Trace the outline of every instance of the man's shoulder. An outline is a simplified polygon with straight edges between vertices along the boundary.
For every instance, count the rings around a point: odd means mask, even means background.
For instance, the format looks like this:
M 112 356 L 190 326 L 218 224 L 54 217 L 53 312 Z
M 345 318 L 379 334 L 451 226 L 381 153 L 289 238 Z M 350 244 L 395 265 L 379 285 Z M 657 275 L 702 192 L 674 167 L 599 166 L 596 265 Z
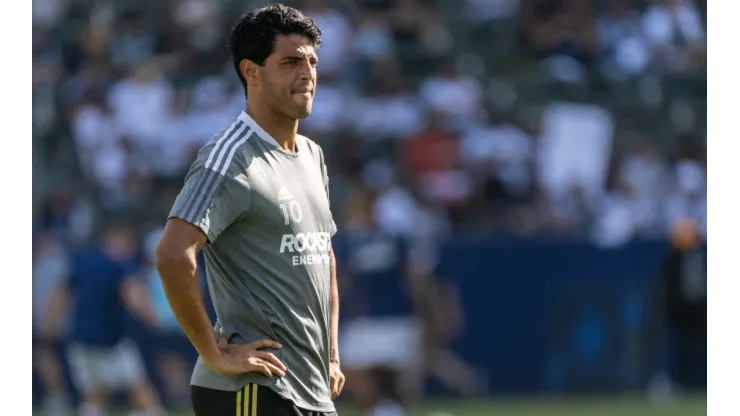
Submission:
M 310 149 L 317 151 L 322 151 L 321 145 L 320 145 L 315 141 L 305 135 L 297 134 L 297 138 L 305 145 Z
M 300 147 L 302 144 L 305 149 L 309 153 L 321 163 L 324 164 L 324 159 L 323 150 L 321 146 L 315 141 L 304 135 L 297 134 L 297 138 L 298 144 Z
M 239 119 L 235 119 L 230 125 L 224 128 L 214 135 L 208 141 L 198 152 L 196 158 L 191 167 L 191 171 L 204 169 L 217 172 L 222 175 L 238 172 L 246 172 L 248 156 L 247 155 L 249 147 L 246 146 L 253 132 L 251 128 Z

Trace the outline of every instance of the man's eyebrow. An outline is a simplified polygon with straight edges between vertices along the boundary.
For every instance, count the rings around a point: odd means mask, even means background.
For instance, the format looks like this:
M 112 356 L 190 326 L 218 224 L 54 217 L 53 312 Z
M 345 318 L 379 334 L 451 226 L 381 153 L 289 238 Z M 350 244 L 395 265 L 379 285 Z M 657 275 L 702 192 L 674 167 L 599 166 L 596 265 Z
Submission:
M 314 55 L 304 55 L 302 56 L 286 56 L 282 58 L 283 61 L 294 60 L 302 60 L 304 59 L 315 60 L 319 59 Z

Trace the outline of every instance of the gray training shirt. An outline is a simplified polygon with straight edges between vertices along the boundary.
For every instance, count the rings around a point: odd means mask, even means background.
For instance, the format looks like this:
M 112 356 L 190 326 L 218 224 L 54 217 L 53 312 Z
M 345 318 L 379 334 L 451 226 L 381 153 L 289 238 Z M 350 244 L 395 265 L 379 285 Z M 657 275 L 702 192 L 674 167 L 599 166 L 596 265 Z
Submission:
M 297 153 L 286 151 L 249 116 L 243 111 L 234 123 L 204 146 L 190 170 L 170 215 L 196 225 L 207 235 L 208 243 L 204 249 L 210 294 L 217 316 L 216 331 L 222 326 L 230 343 L 245 343 L 265 338 L 277 340 L 283 348 L 273 352 L 288 369 L 286 376 L 267 378 L 256 372 L 233 377 L 217 375 L 199 359 L 193 372 L 191 384 L 218 390 L 237 391 L 249 383 L 267 386 L 300 408 L 321 412 L 334 412 L 329 386 L 329 353 L 330 239 L 337 230 L 329 208 L 328 177 L 321 148 L 307 137 L 297 136 Z

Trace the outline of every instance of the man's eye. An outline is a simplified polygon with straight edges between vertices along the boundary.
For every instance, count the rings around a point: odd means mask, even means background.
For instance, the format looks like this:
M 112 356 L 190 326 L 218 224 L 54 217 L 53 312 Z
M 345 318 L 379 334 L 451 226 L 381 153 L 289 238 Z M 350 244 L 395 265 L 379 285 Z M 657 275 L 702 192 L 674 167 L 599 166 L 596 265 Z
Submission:
M 286 64 L 288 66 L 295 66 L 297 65 L 297 61 L 286 61 L 285 65 Z

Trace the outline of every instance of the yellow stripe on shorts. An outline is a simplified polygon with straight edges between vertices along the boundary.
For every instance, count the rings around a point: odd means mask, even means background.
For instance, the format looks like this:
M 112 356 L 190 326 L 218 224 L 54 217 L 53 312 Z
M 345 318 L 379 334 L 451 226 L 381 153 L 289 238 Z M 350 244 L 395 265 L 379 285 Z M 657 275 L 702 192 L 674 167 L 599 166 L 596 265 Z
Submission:
M 236 400 L 236 416 L 242 416 L 242 390 L 237 391 Z
M 249 416 L 257 416 L 258 396 L 258 385 L 256 384 L 252 384 L 251 401 L 251 415 Z

